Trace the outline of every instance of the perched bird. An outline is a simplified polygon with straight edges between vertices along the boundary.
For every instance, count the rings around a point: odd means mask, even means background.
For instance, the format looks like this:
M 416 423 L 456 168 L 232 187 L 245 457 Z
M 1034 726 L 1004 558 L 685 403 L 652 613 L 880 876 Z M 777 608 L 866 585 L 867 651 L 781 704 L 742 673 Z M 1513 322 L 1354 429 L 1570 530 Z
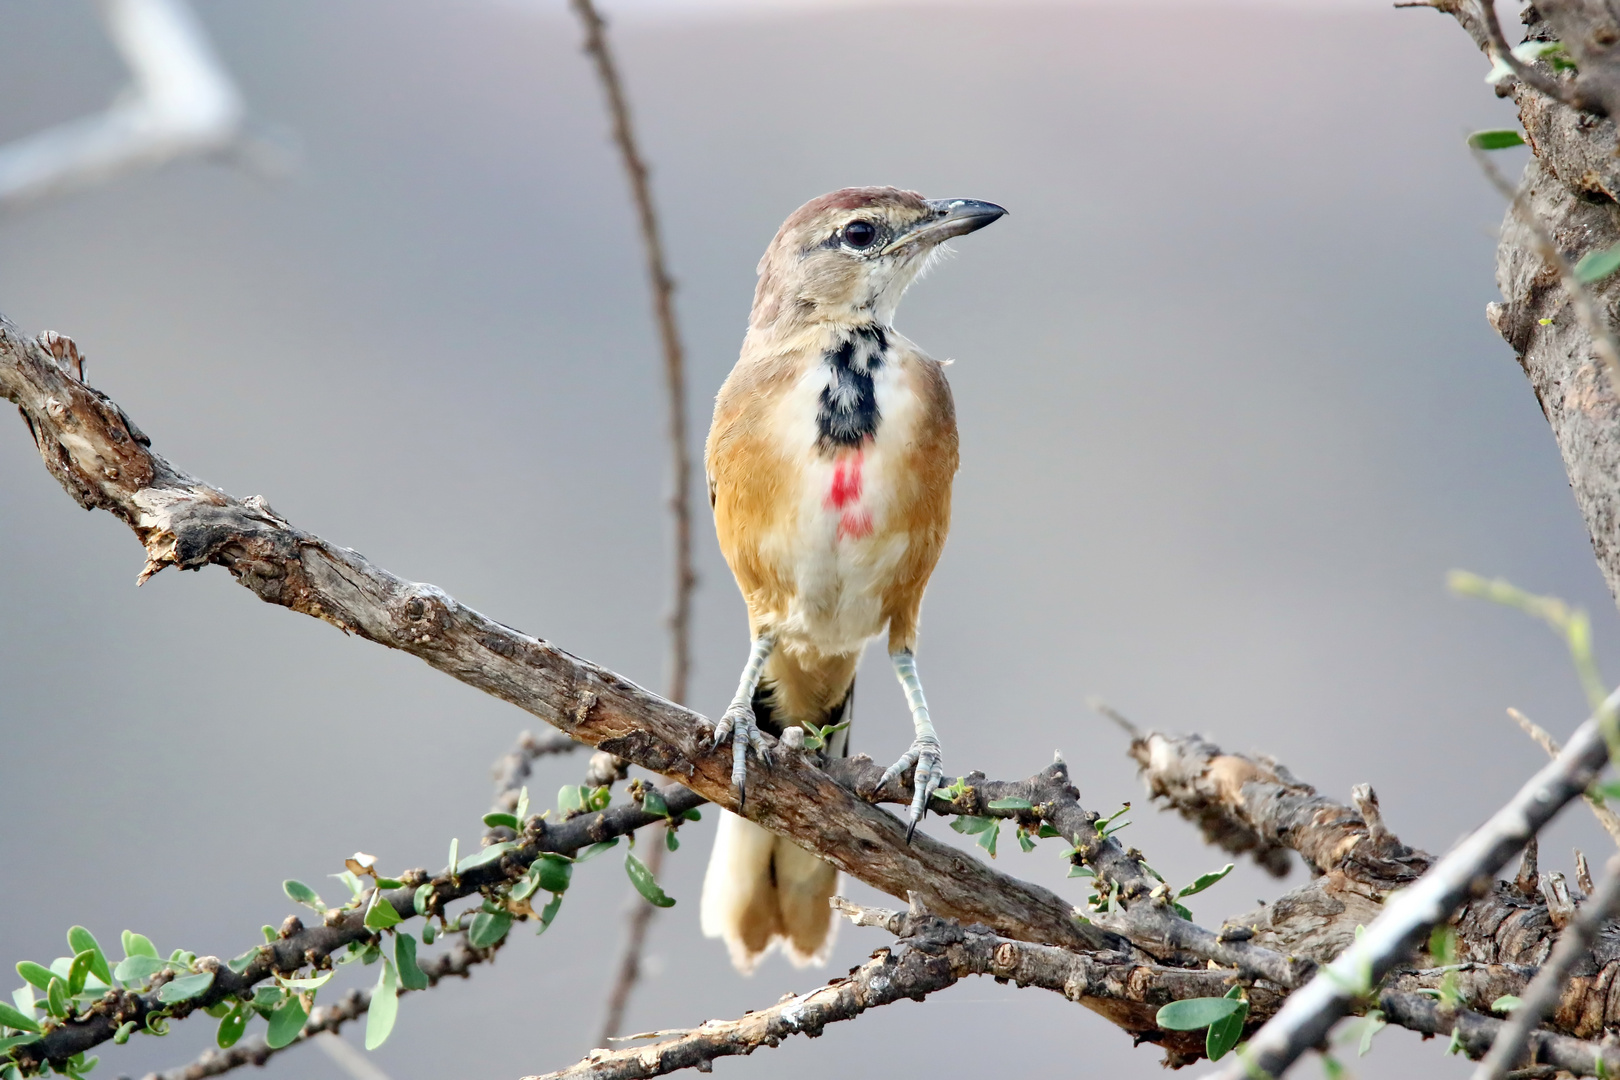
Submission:
M 920 604 L 947 535 L 958 444 L 953 402 L 942 367 L 891 326 L 901 295 L 948 239 L 983 228 L 1007 212 L 994 204 L 970 200 L 932 200 L 892 187 L 845 188 L 810 201 L 786 219 L 758 266 L 758 284 L 741 356 L 719 393 L 705 455 L 718 541 L 747 603 L 752 647 L 735 697 L 714 730 L 714 744 L 733 741 L 732 778 L 744 806 L 748 750 L 769 760 L 764 733 L 778 738 L 789 727 L 842 725 L 851 718 L 855 666 L 866 643 L 887 627 L 890 659 L 911 711 L 916 738 L 884 776 L 884 784 L 916 766 L 907 840 L 942 777 L 940 749 L 914 660 Z M 746 973 L 779 941 L 796 964 L 824 961 L 831 943 L 835 867 L 735 814 L 723 813 L 701 896 L 701 921 L 705 935 L 726 939 L 735 965 Z M 828 737 L 828 753 L 842 756 L 848 743 L 846 727 Z

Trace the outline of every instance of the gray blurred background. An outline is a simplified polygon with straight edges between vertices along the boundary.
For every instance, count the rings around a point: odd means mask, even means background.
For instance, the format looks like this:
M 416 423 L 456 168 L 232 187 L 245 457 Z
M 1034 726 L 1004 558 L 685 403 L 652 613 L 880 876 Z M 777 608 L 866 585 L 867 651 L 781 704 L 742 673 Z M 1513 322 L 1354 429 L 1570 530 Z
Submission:
M 1138 800 L 1128 837 L 1175 881 L 1221 865 L 1184 822 L 1146 807 L 1119 734 L 1082 705 L 1098 693 L 1139 722 L 1273 754 L 1331 796 L 1370 781 L 1405 841 L 1441 851 L 1510 793 L 1543 757 L 1503 716 L 1511 704 L 1565 735 L 1585 710 L 1558 640 L 1520 615 L 1446 595 L 1444 571 L 1464 566 L 1589 606 L 1612 676 L 1620 632 L 1539 410 L 1509 351 L 1485 325 L 1500 204 L 1465 153 L 1463 134 L 1513 119 L 1481 80 L 1487 65 L 1449 18 L 1375 4 L 1258 7 L 1103 5 L 665 7 L 643 0 L 614 29 L 664 216 L 688 344 L 696 441 L 744 330 L 756 261 L 780 220 L 807 197 L 850 183 L 889 183 L 1000 202 L 1013 212 L 912 291 L 898 325 L 952 366 L 964 445 L 955 528 L 928 599 L 920 659 L 952 770 L 1027 776 L 1061 747 L 1092 807 Z M 238 495 L 262 494 L 295 523 L 651 686 L 661 686 L 667 570 L 661 382 L 633 221 L 579 33 L 557 0 L 203 0 L 198 9 L 256 118 L 297 138 L 303 169 L 279 184 L 219 164 L 182 164 L 0 218 L 0 309 L 27 330 L 70 333 L 88 354 L 90 380 L 118 400 L 177 464 Z M 141 551 L 123 524 L 80 511 L 45 473 L 21 424 L 0 423 L 0 959 L 49 961 L 72 923 L 232 957 L 292 910 L 282 878 L 322 883 L 358 848 L 393 868 L 441 865 L 451 836 L 474 845 L 489 798 L 488 766 L 532 720 L 417 663 L 257 601 L 220 571 L 164 574 L 137 591 Z M 583 871 L 549 936 L 520 929 L 493 969 L 403 1003 L 398 1029 L 374 1060 L 395 1077 L 512 1077 L 566 1065 L 593 1043 L 628 888 L 613 858 Z M 1054 995 L 970 981 L 927 1003 L 897 1005 L 717 1070 L 735 1076 L 875 1075 L 930 1062 L 1043 1076 L 1159 1076 L 1158 1054 Z M 860 962 L 885 936 L 846 928 L 827 972 L 796 972 L 778 958 L 745 981 L 696 927 L 711 814 L 666 866 L 675 908 L 659 916 L 630 1029 L 683 1026 L 765 1005 Z M 0 140 L 101 108 L 125 77 L 87 2 L 0 0 Z M 702 514 L 693 706 L 722 707 L 745 649 L 744 612 Z M 892 759 L 909 740 L 902 698 L 881 663 L 868 663 L 855 748 Z M 103 1050 L 102 1076 L 177 1065 L 212 1043 L 213 1022 Z M 1393 1030 L 1355 1068 L 1364 1077 L 1464 1076 L 1465 1063 Z M 1287 888 L 1246 866 L 1192 906 L 1209 923 Z M 1576 807 L 1543 843 L 1544 862 L 1568 872 L 1572 845 L 1600 854 L 1608 842 Z M 998 865 L 1074 894 L 1053 846 L 1026 856 L 1004 843 Z M 303 1047 L 268 1066 L 276 1076 L 338 1076 L 327 1057 Z M 532 787 L 543 806 L 584 760 L 547 761 Z

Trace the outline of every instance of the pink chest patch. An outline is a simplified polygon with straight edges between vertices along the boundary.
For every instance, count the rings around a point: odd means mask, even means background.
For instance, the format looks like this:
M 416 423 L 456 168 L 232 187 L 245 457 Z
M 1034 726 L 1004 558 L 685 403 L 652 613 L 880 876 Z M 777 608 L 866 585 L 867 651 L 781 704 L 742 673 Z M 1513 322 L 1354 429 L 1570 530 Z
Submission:
M 824 502 L 825 509 L 839 512 L 838 538 L 862 539 L 874 531 L 870 514 L 861 508 L 863 455 L 857 451 L 840 457 L 835 464 L 832 482 Z

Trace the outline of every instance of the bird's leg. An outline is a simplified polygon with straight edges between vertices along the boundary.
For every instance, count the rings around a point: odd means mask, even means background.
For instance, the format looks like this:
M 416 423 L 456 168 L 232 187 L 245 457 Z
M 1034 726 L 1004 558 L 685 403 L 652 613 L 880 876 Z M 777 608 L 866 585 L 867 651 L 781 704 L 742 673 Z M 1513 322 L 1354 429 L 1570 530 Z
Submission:
M 915 766 L 913 789 L 914 795 L 908 818 L 907 844 L 924 815 L 930 796 L 943 780 L 941 746 L 932 723 L 916 667 L 914 655 L 910 649 L 902 649 L 891 653 L 891 662 L 905 693 L 913 718 L 915 738 L 907 752 L 895 763 L 886 770 L 878 784 L 879 789 L 898 778 L 911 766 Z
M 749 658 L 744 668 L 735 697 L 714 730 L 713 743 L 718 747 L 729 738 L 733 738 L 732 782 L 738 793 L 738 813 L 745 809 L 746 751 L 751 746 L 763 762 L 770 763 L 769 751 L 755 720 L 752 703 L 764 665 L 774 646 L 774 637 L 769 634 L 760 634 L 752 643 Z

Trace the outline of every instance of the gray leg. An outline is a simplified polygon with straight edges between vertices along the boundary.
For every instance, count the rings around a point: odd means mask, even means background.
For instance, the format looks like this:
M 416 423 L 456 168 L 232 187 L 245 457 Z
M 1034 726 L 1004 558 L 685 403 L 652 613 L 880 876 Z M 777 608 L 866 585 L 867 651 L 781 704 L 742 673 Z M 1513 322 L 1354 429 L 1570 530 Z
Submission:
M 891 653 L 891 662 L 905 693 L 913 718 L 915 738 L 907 752 L 883 774 L 879 784 L 880 788 L 902 775 L 907 768 L 915 766 L 913 790 L 914 795 L 908 818 L 907 840 L 908 844 L 925 811 L 930 796 L 943 780 L 941 746 L 931 721 L 912 651 L 908 649 Z
M 745 803 L 746 757 L 750 745 L 763 762 L 770 763 L 768 749 L 755 721 L 752 702 L 764 665 L 774 646 L 774 638 L 766 633 L 754 640 L 734 698 L 715 728 L 713 745 L 718 746 L 733 737 L 733 751 L 732 782 L 738 793 L 738 811 L 742 811 Z

